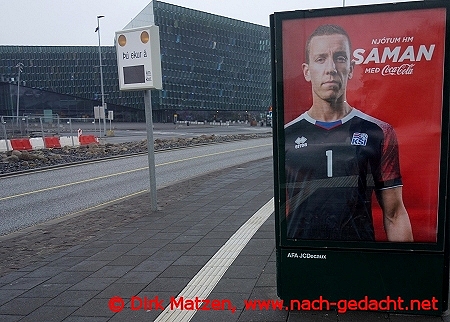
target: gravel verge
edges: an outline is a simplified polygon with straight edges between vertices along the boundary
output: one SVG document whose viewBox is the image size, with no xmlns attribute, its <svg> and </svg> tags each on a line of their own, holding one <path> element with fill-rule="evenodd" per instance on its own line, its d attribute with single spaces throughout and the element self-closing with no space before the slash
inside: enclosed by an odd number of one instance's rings
<svg viewBox="0 0 450 322">
<path fill-rule="evenodd" d="M 115 144 L 93 144 L 74 147 L 67 146 L 60 148 L 32 150 L 33 151 L 20 151 L 16 150 L 3 152 L 0 153 L 0 175 L 4 175 L 67 164 L 79 162 L 84 162 L 101 159 L 143 153 L 147 152 L 147 140 L 143 140 L 138 142 L 130 142 Z M 221 136 L 211 135 L 203 135 L 198 137 L 186 138 L 158 139 L 154 140 L 154 147 L 155 151 L 159 151 L 177 148 L 183 148 L 201 145 L 267 137 L 271 137 L 273 134 L 269 133 L 239 134 Z"/>
</svg>

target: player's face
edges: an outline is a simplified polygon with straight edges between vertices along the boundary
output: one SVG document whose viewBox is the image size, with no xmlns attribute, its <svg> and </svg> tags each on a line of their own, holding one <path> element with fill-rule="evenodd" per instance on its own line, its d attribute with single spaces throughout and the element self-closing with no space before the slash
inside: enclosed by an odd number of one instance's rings
<svg viewBox="0 0 450 322">
<path fill-rule="evenodd" d="M 317 36 L 311 39 L 309 55 L 309 63 L 303 64 L 304 78 L 312 83 L 313 97 L 329 102 L 346 101 L 345 94 L 348 79 L 352 77 L 354 64 L 350 59 L 350 49 L 348 40 L 344 35 L 336 34 L 331 35 Z"/>
</svg>

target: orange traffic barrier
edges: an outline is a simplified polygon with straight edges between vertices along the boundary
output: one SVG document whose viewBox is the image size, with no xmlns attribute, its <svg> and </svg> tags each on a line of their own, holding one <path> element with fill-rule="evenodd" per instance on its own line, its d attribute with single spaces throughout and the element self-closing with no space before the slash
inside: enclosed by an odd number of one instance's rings
<svg viewBox="0 0 450 322">
<path fill-rule="evenodd" d="M 11 139 L 10 142 L 13 150 L 32 150 L 33 148 L 29 140 L 30 139 Z"/>
<path fill-rule="evenodd" d="M 97 138 L 93 135 L 80 135 L 79 138 L 80 145 L 97 144 L 98 144 L 98 142 Z"/>
<path fill-rule="evenodd" d="M 46 149 L 47 148 L 61 148 L 61 145 L 58 137 L 45 137 L 44 139 Z"/>
</svg>

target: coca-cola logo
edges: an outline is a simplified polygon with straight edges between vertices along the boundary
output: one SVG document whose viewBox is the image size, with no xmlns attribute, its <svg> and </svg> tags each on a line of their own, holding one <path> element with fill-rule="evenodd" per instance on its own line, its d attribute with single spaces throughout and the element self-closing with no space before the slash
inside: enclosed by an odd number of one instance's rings
<svg viewBox="0 0 450 322">
<path fill-rule="evenodd" d="M 403 64 L 399 66 L 392 66 L 388 65 L 384 66 L 381 72 L 382 76 L 402 75 L 409 75 L 413 74 L 413 68 L 415 64 Z"/>
</svg>

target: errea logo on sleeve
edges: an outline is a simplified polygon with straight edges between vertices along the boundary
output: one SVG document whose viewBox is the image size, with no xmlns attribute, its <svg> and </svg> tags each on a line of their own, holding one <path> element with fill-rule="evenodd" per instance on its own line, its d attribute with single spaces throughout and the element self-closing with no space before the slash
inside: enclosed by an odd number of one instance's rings
<svg viewBox="0 0 450 322">
<path fill-rule="evenodd" d="M 303 136 L 302 137 L 298 137 L 295 141 L 295 149 L 303 148 L 307 146 L 307 142 L 306 144 L 307 139 Z"/>
</svg>

